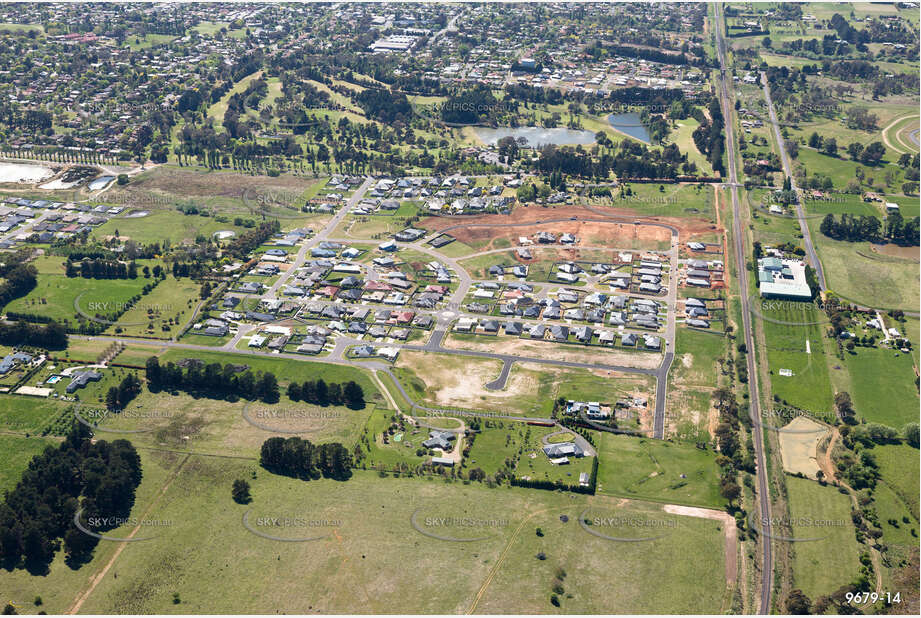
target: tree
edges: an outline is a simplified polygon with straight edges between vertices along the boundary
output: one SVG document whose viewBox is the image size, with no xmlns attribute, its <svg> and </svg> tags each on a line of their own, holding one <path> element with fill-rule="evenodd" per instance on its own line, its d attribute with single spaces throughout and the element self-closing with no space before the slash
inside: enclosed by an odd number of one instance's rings
<svg viewBox="0 0 921 618">
<path fill-rule="evenodd" d="M 114 386 L 109 388 L 106 397 L 106 406 L 107 410 L 114 411 L 119 409 L 118 392 L 118 388 Z"/>
<path fill-rule="evenodd" d="M 919 423 L 909 423 L 902 428 L 902 434 L 907 444 L 915 448 L 919 447 Z"/>
<path fill-rule="evenodd" d="M 824 140 L 822 146 L 822 151 L 826 154 L 830 156 L 836 156 L 838 148 L 836 140 L 834 137 L 830 137 Z"/>
<path fill-rule="evenodd" d="M 233 480 L 232 489 L 232 497 L 235 502 L 239 504 L 247 504 L 251 501 L 250 486 L 248 482 L 241 479 Z"/>
<path fill-rule="evenodd" d="M 786 609 L 789 614 L 798 615 L 807 615 L 810 613 L 811 603 L 810 599 L 799 589 L 793 589 L 790 593 L 786 601 Z"/>
<path fill-rule="evenodd" d="M 864 148 L 862 144 L 857 142 L 855 142 L 848 145 L 847 150 L 848 155 L 855 161 L 859 161 Z"/>
<path fill-rule="evenodd" d="M 860 156 L 860 162 L 866 165 L 878 165 L 887 151 L 885 147 L 881 142 L 877 141 L 866 146 Z"/>
<path fill-rule="evenodd" d="M 837 413 L 842 422 L 850 425 L 855 423 L 856 415 L 849 392 L 842 391 L 835 394 L 834 398 L 834 402 Z"/>
<path fill-rule="evenodd" d="M 728 477 L 726 477 L 720 481 L 720 494 L 728 501 L 730 506 L 732 506 L 733 502 L 739 498 L 741 494 L 741 488 L 735 481 Z"/>
<path fill-rule="evenodd" d="M 257 389 L 258 394 L 261 400 L 267 403 L 274 403 L 278 402 L 280 398 L 279 389 L 276 377 L 270 372 L 264 372 L 261 377 L 258 384 Z"/>
<path fill-rule="evenodd" d="M 364 407 L 365 403 L 363 389 L 355 381 L 349 381 L 345 386 L 342 392 L 343 401 L 346 406 L 352 409 L 360 409 Z"/>
<path fill-rule="evenodd" d="M 325 406 L 329 404 L 328 389 L 327 385 L 323 379 L 318 379 L 315 385 L 315 395 L 316 403 L 322 406 Z"/>
</svg>

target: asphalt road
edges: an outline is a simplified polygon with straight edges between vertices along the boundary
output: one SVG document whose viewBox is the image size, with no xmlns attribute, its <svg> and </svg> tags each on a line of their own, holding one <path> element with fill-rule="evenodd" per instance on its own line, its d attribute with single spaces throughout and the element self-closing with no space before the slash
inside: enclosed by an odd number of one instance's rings
<svg viewBox="0 0 921 618">
<path fill-rule="evenodd" d="M 776 111 L 771 96 L 766 74 L 762 70 L 761 77 L 763 84 L 763 89 L 775 138 L 777 143 L 785 176 L 790 177 L 791 187 L 801 198 L 802 193 L 798 187 L 792 172 L 792 168 L 777 118 Z M 802 199 L 796 201 L 796 212 L 806 251 L 809 261 L 815 270 L 819 285 L 823 293 L 827 288 L 823 268 L 814 247 L 806 219 Z"/>
<path fill-rule="evenodd" d="M 748 285 L 740 202 L 738 193 L 737 156 L 737 143 L 734 131 L 733 108 L 730 96 L 732 82 L 728 67 L 721 4 L 714 3 L 716 42 L 722 77 L 720 81 L 720 96 L 725 122 L 730 185 L 728 189 L 731 195 L 733 210 L 733 236 L 742 310 L 742 327 L 745 343 L 749 352 L 746 356 L 749 376 L 749 412 L 753 427 L 760 427 L 760 403 L 749 302 Z M 752 435 L 755 454 L 758 491 L 757 496 L 762 526 L 761 542 L 762 550 L 760 614 L 771 613 L 771 599 L 773 583 L 773 565 L 770 500 L 764 449 L 763 436 L 754 429 Z"/>
<path fill-rule="evenodd" d="M 309 251 L 320 243 L 328 239 L 329 235 L 359 202 L 367 189 L 374 183 L 374 179 L 369 176 L 353 194 L 346 204 L 342 205 L 328 224 L 318 231 L 315 236 L 303 242 L 294 261 L 288 270 L 283 272 L 276 281 L 265 294 L 265 298 L 276 298 L 277 292 L 285 283 L 305 262 Z"/>
</svg>

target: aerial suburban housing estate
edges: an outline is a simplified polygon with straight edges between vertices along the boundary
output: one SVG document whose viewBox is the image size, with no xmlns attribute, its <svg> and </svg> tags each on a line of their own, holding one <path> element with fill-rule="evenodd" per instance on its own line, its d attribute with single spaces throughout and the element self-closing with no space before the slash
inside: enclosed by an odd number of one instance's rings
<svg viewBox="0 0 921 618">
<path fill-rule="evenodd" d="M 269 2 L 0 2 L 0 589 L 4 614 L 105 615 L 786 615 L 919 614 L 919 340 L 921 336 L 919 2 Z"/>
</svg>

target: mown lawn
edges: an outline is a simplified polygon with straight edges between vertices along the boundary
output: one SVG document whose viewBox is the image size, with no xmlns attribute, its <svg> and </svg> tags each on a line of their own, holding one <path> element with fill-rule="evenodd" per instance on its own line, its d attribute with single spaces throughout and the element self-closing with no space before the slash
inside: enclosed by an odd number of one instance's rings
<svg viewBox="0 0 921 618">
<path fill-rule="evenodd" d="M 773 393 L 788 403 L 821 416 L 832 410 L 833 394 L 829 376 L 828 361 L 823 350 L 825 324 L 827 320 L 822 312 L 811 304 L 783 302 L 777 305 L 768 300 L 754 305 L 764 318 L 763 322 Z M 784 376 L 779 373 L 781 369 L 791 369 L 793 376 Z M 799 324 L 776 323 L 783 322 L 794 322 Z M 806 322 L 817 322 L 817 324 L 802 324 Z M 809 353 L 805 350 L 808 342 Z"/>
<path fill-rule="evenodd" d="M 80 313 L 91 316 L 113 312 L 124 306 L 134 295 L 140 294 L 143 287 L 152 281 L 139 275 L 137 279 L 85 279 L 81 277 L 69 278 L 63 275 L 49 275 L 39 275 L 36 287 L 26 296 L 12 301 L 5 307 L 6 311 L 30 314 L 36 314 L 60 321 L 76 322 Z M 75 305 L 78 296 L 80 312 Z"/>
</svg>

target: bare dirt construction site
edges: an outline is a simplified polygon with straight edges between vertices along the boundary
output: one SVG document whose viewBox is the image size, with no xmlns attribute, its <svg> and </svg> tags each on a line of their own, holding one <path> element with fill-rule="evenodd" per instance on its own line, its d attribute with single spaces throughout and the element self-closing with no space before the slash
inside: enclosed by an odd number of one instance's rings
<svg viewBox="0 0 921 618">
<path fill-rule="evenodd" d="M 672 233 L 666 228 L 646 225 L 635 225 L 631 222 L 608 222 L 598 221 L 606 216 L 644 222 L 669 224 L 679 230 L 679 241 L 684 242 L 697 234 L 711 234 L 719 229 L 708 221 L 703 219 L 676 217 L 637 217 L 631 210 L 607 208 L 588 208 L 580 206 L 566 206 L 544 207 L 531 205 L 516 207 L 510 215 L 491 214 L 453 217 L 427 217 L 421 220 L 418 225 L 430 231 L 445 230 L 459 241 L 484 250 L 502 248 L 516 244 L 519 237 L 533 235 L 543 230 L 557 234 L 570 233 L 577 236 L 579 244 L 590 246 L 609 246 L 613 248 L 636 249 L 666 249 Z M 510 227 L 489 227 L 510 224 L 515 224 Z"/>
<path fill-rule="evenodd" d="M 596 346 L 589 346 L 522 339 L 511 337 L 500 338 L 485 336 L 473 339 L 448 336 L 443 343 L 443 347 L 486 352 L 495 352 L 498 345 L 504 354 L 518 355 L 527 357 L 583 363 L 624 366 L 651 369 L 659 366 L 661 362 L 661 354 L 654 352 L 639 351 Z"/>
</svg>

